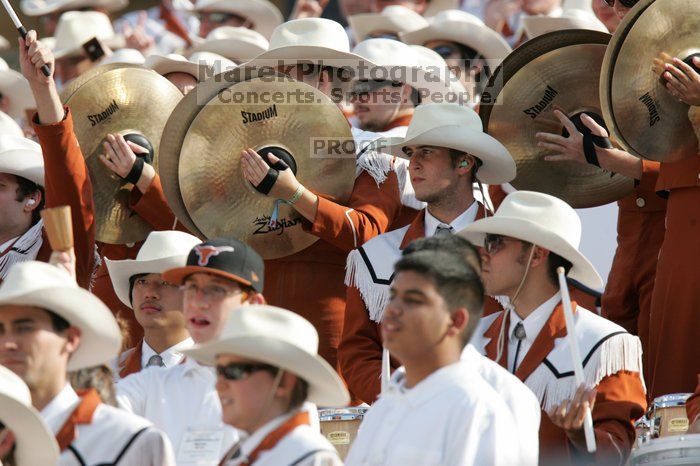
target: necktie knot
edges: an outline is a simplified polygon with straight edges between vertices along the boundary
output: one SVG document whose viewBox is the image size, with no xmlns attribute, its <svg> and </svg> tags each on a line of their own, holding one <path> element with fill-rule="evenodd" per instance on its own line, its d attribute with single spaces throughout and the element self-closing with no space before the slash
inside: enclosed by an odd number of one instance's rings
<svg viewBox="0 0 700 466">
<path fill-rule="evenodd" d="M 164 367 L 164 363 L 162 358 L 160 355 L 156 354 L 150 357 L 147 362 L 146 367 L 156 366 L 160 367 Z"/>
</svg>

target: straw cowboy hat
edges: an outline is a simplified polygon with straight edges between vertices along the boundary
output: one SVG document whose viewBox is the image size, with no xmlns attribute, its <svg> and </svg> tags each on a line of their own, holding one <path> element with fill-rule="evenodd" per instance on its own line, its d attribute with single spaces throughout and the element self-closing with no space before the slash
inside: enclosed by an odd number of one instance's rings
<svg viewBox="0 0 700 466">
<path fill-rule="evenodd" d="M 242 27 L 223 26 L 212 30 L 207 36 L 205 40 L 195 44 L 185 52 L 187 56 L 197 52 L 211 52 L 222 56 L 237 63 L 246 62 L 266 51 L 269 47 L 269 41 L 261 34 L 253 30 Z"/>
<path fill-rule="evenodd" d="M 449 148 L 464 152 L 478 158 L 482 163 L 476 173 L 476 178 L 485 184 L 502 184 L 514 179 L 516 172 L 516 165 L 508 150 L 498 141 L 484 132 L 480 118 L 472 109 L 454 104 L 428 104 L 418 106 L 410 123 L 405 137 L 393 137 L 380 139 L 375 143 L 380 150 L 405 159 L 409 158 L 403 151 L 404 146 L 415 145 L 425 145 Z"/>
<path fill-rule="evenodd" d="M 160 55 L 156 54 L 152 54 L 144 61 L 144 66 L 151 69 L 161 75 L 164 76 L 171 73 L 184 73 L 192 76 L 199 81 L 203 80 L 211 70 L 207 64 L 190 61 L 182 55 L 176 54 Z"/>
<path fill-rule="evenodd" d="M 397 34 L 401 32 L 408 32 L 428 26 L 428 22 L 424 17 L 412 10 L 400 5 L 391 5 L 383 9 L 381 13 L 365 13 L 348 16 L 347 20 L 352 31 L 355 42 L 358 43 L 368 38 L 369 35 L 380 32 Z"/>
<path fill-rule="evenodd" d="M 267 66 L 275 66 L 281 62 L 290 65 L 303 63 L 320 64 L 341 68 L 345 66 L 355 68 L 365 61 L 359 56 L 350 52 L 349 39 L 343 27 L 337 22 L 322 18 L 305 18 L 286 22 L 275 29 L 272 34 L 269 49 L 245 64 L 246 67 Z"/>
<path fill-rule="evenodd" d="M 59 11 L 77 10 L 88 7 L 104 9 L 110 12 L 116 11 L 125 8 L 128 4 L 128 0 L 21 0 L 20 7 L 23 13 L 28 16 L 40 16 Z"/>
<path fill-rule="evenodd" d="M 113 52 L 112 54 L 102 59 L 99 64 L 103 65 L 115 63 L 124 63 L 142 65 L 144 64 L 146 59 L 143 54 L 139 51 L 135 49 L 131 48 L 123 48 Z"/>
<path fill-rule="evenodd" d="M 12 136 L 21 138 L 25 136 L 24 135 L 22 128 L 17 124 L 15 120 L 5 113 L 0 111 L 0 137 L 5 136 Z"/>
<path fill-rule="evenodd" d="M 68 370 L 73 371 L 106 363 L 116 356 L 121 346 L 121 335 L 119 327 L 111 311 L 95 295 L 81 288 L 77 284 L 65 271 L 46 263 L 34 261 L 27 261 L 13 265 L 0 288 L 0 306 L 10 305 L 38 307 L 55 313 L 81 331 L 81 339 L 79 347 L 71 356 L 68 363 Z"/>
<path fill-rule="evenodd" d="M 274 4 L 267 0 L 199 0 L 194 6 L 193 10 L 199 12 L 216 12 L 229 13 L 246 19 L 253 23 L 251 28 L 267 38 L 271 37 L 274 29 L 284 22 L 284 18 L 281 12 Z"/>
<path fill-rule="evenodd" d="M 135 260 L 112 260 L 105 258 L 106 265 L 116 294 L 120 301 L 128 307 L 133 309 L 131 303 L 131 289 L 129 281 L 132 276 L 140 274 L 161 274 L 168 269 L 185 266 L 188 255 L 194 246 L 201 243 L 201 240 L 194 236 L 180 231 L 154 231 L 149 234 L 139 251 Z"/>
<path fill-rule="evenodd" d="M 443 93 L 451 91 L 457 95 L 469 98 L 467 90 L 457 76 L 453 73 L 444 59 L 436 51 L 420 45 L 409 45 L 414 52 L 418 60 L 417 64 L 424 70 L 428 71 L 429 74 L 438 80 L 432 79 L 427 83 L 427 88 L 431 96 L 436 96 L 438 92 Z M 470 101 L 473 101 L 473 95 Z"/>
<path fill-rule="evenodd" d="M 214 74 L 218 74 L 236 68 L 238 65 L 233 61 L 221 55 L 210 52 L 200 51 L 202 52 L 196 52 L 190 55 L 188 59 L 191 62 L 206 66 L 213 71 Z"/>
<path fill-rule="evenodd" d="M 103 13 L 95 11 L 69 11 L 62 14 L 57 24 L 55 36 L 55 43 L 53 52 L 56 59 L 83 54 L 83 44 L 91 39 L 96 38 L 112 49 L 117 49 L 125 47 L 125 37 L 116 34 L 108 17 Z"/>
<path fill-rule="evenodd" d="M 11 174 L 25 178 L 41 186 L 44 186 L 44 162 L 42 154 L 41 146 L 37 143 L 22 136 L 0 135 L 0 173 L 6 173 Z"/>
<path fill-rule="evenodd" d="M 506 40 L 499 34 L 484 24 L 482 20 L 471 14 L 460 10 L 446 10 L 429 19 L 429 24 L 424 28 L 400 34 L 400 39 L 409 44 L 423 45 L 431 40 L 445 40 L 462 44 L 475 50 L 487 59 L 501 61 L 512 51 Z"/>
<path fill-rule="evenodd" d="M 522 18 L 524 30 L 529 38 L 533 38 L 549 32 L 571 29 L 582 29 L 598 31 L 608 33 L 608 29 L 595 15 L 590 9 L 586 10 L 577 8 L 564 8 L 560 16 L 556 17 L 540 16 L 525 16 Z"/>
<path fill-rule="evenodd" d="M 321 406 L 346 406 L 349 402 L 349 396 L 344 384 L 333 368 L 322 358 L 318 355 L 318 335 L 312 324 L 300 316 L 290 311 L 276 307 L 264 305 L 253 305 L 241 308 L 232 313 L 219 337 L 213 341 L 197 345 L 183 352 L 188 356 L 205 365 L 216 365 L 216 355 L 230 354 L 269 364 L 295 374 L 309 384 L 309 401 Z"/>
<path fill-rule="evenodd" d="M 22 379 L 4 366 L 0 366 L 0 423 L 4 424 L 13 434 L 15 438 L 15 458 L 19 466 L 53 465 L 57 463 L 60 454 L 58 445 L 54 435 L 37 410 L 32 406 L 30 390 Z"/>
<path fill-rule="evenodd" d="M 543 193 L 524 191 L 517 191 L 506 196 L 494 216 L 476 221 L 463 230 L 459 234 L 474 244 L 483 245 L 485 234 L 498 234 L 526 241 L 549 250 L 574 264 L 567 276 L 593 289 L 603 289 L 603 281 L 593 265 L 578 249 L 580 243 L 582 229 L 580 219 L 574 209 L 560 199 Z"/>
<path fill-rule="evenodd" d="M 20 73 L 10 68 L 4 60 L 0 59 L 0 93 L 7 99 L 9 99 L 9 107 L 7 110 L 8 115 L 15 119 L 20 119 L 25 118 L 25 110 L 36 108 L 35 100 L 28 82 Z"/>
</svg>

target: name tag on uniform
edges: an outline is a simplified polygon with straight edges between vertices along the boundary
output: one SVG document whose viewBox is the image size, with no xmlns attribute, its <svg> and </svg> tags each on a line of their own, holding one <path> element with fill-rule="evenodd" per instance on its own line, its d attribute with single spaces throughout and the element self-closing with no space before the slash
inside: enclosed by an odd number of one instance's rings
<svg viewBox="0 0 700 466">
<path fill-rule="evenodd" d="M 224 434 L 223 430 L 203 429 L 198 429 L 185 432 L 177 456 L 177 465 L 192 465 L 202 466 L 217 465 L 220 460 L 222 443 Z"/>
</svg>

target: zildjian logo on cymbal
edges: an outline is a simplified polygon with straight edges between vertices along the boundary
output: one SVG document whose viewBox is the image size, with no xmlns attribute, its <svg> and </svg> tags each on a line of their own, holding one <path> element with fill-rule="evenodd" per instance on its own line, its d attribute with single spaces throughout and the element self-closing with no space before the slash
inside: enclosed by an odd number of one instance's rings
<svg viewBox="0 0 700 466">
<path fill-rule="evenodd" d="M 289 228 L 301 223 L 301 218 L 299 217 L 290 219 L 284 218 L 278 219 L 275 226 L 270 225 L 270 216 L 263 216 L 255 219 L 253 223 L 255 225 L 256 229 L 253 234 L 255 235 L 272 233 L 277 232 L 277 235 L 280 235 L 284 232 L 285 228 Z"/>
<path fill-rule="evenodd" d="M 268 108 L 261 112 L 252 112 L 240 111 L 243 118 L 243 124 L 246 124 L 250 122 L 256 122 L 277 117 L 277 110 L 276 105 L 272 105 L 272 106 Z"/>
<path fill-rule="evenodd" d="M 117 105 L 116 100 L 113 100 L 107 108 L 103 111 L 98 114 L 88 115 L 87 119 L 91 122 L 91 126 L 94 126 L 106 120 L 117 111 L 119 110 L 119 106 Z"/>
<path fill-rule="evenodd" d="M 534 106 L 523 110 L 524 113 L 528 115 L 531 119 L 535 119 L 554 99 L 559 93 L 555 89 L 548 85 L 541 100 Z"/>
</svg>

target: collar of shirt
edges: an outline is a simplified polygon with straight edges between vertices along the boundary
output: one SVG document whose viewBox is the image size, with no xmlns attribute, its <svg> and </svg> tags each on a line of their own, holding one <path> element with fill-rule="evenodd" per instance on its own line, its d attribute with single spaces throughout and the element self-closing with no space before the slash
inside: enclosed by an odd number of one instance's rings
<svg viewBox="0 0 700 466">
<path fill-rule="evenodd" d="M 41 415 L 55 435 L 65 423 L 68 418 L 80 402 L 80 398 L 68 382 L 61 391 L 61 392 L 48 403 L 41 412 Z"/>
<path fill-rule="evenodd" d="M 515 312 L 511 313 L 511 318 L 509 330 L 510 343 L 517 343 L 514 333 L 515 328 L 518 323 L 522 322 L 526 333 L 525 342 L 532 343 L 542 329 L 551 314 L 554 310 L 561 299 L 560 291 L 539 306 L 529 315 L 523 321 Z"/>
<path fill-rule="evenodd" d="M 214 367 L 206 366 L 200 364 L 192 358 L 188 356 L 185 360 L 183 364 L 182 363 L 183 369 L 182 374 L 187 375 L 191 373 L 198 373 L 206 376 L 212 379 L 215 383 L 216 377 L 216 370 Z"/>
<path fill-rule="evenodd" d="M 465 368 L 473 368 L 471 362 L 461 360 L 443 367 L 437 370 L 411 388 L 405 388 L 406 379 L 405 372 L 397 374 L 392 379 L 393 388 L 388 394 L 399 397 L 410 405 L 415 407 L 432 400 L 436 397 L 439 392 L 449 385 L 449 381 L 454 379 L 463 377 Z"/>
<path fill-rule="evenodd" d="M 275 429 L 281 425 L 294 414 L 297 412 L 295 411 L 277 417 L 269 421 L 243 440 L 241 444 L 241 452 L 244 457 L 248 457 L 265 438 L 269 434 Z"/>
<path fill-rule="evenodd" d="M 192 347 L 194 343 L 192 339 L 189 337 L 184 340 L 170 347 L 161 353 L 159 354 L 163 360 L 164 366 L 169 367 L 175 366 L 181 362 L 184 356 L 182 350 Z M 142 345 L 142 351 L 141 366 L 145 368 L 150 357 L 157 354 L 144 339 Z"/>
<path fill-rule="evenodd" d="M 3 252 L 13 244 L 19 237 L 20 236 L 15 236 L 17 237 L 12 238 L 1 245 L 0 246 L 0 253 Z"/>
<path fill-rule="evenodd" d="M 452 228 L 452 233 L 457 233 L 475 221 L 478 210 L 478 204 L 475 200 L 469 208 L 462 213 L 449 224 Z M 433 237 L 439 225 L 447 225 L 436 218 L 429 212 L 429 208 L 425 208 L 425 237 Z"/>
</svg>

